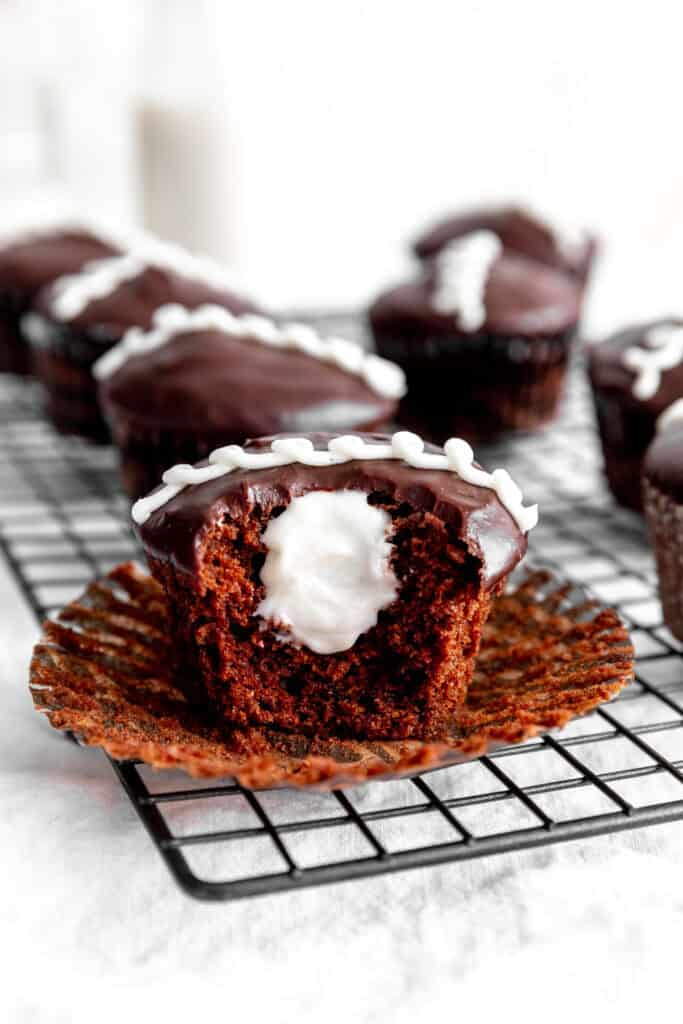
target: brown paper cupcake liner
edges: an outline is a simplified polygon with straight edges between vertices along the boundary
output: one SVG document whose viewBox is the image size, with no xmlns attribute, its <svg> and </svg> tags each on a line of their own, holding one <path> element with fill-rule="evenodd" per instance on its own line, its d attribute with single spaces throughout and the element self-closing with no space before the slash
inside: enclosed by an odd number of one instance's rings
<svg viewBox="0 0 683 1024">
<path fill-rule="evenodd" d="M 408 394 L 401 402 L 399 418 L 402 424 L 441 442 L 452 436 L 464 436 L 471 440 L 487 440 L 512 432 L 535 431 L 556 417 L 563 391 L 568 361 L 575 334 L 573 329 L 556 337 L 537 339 L 491 335 L 463 335 L 424 337 L 418 342 L 401 339 L 397 334 L 375 328 L 374 335 L 378 352 L 402 366 L 406 372 L 409 384 Z"/>
<path fill-rule="evenodd" d="M 644 509 L 654 548 L 657 566 L 660 596 L 664 621 L 675 637 L 683 641 L 683 509 L 677 501 L 654 485 L 651 481 L 643 477 Z"/>
<path fill-rule="evenodd" d="M 606 392 L 599 392 L 593 385 L 593 396 L 604 462 L 604 470 L 609 488 L 618 503 L 635 511 L 642 512 L 643 508 L 641 482 L 643 458 L 654 435 L 656 415 L 647 409 L 627 404 Z"/>
<path fill-rule="evenodd" d="M 264 728 L 218 728 L 188 703 L 176 685 L 163 591 L 156 582 L 129 562 L 89 586 L 82 597 L 65 607 L 56 620 L 47 621 L 33 655 L 29 682 L 35 706 L 56 729 L 69 730 L 86 744 L 101 746 L 115 759 L 138 759 L 157 768 L 182 769 L 196 777 L 234 776 L 244 787 L 265 788 L 282 786 L 332 788 L 378 778 L 396 778 L 476 758 L 500 746 L 520 743 L 540 733 L 563 726 L 613 697 L 633 676 L 633 651 L 627 632 L 615 612 L 587 601 L 583 592 L 542 570 L 517 574 L 509 592 L 496 600 L 487 625 L 475 673 L 466 702 L 443 741 L 364 741 L 345 739 L 317 739 Z"/>
</svg>

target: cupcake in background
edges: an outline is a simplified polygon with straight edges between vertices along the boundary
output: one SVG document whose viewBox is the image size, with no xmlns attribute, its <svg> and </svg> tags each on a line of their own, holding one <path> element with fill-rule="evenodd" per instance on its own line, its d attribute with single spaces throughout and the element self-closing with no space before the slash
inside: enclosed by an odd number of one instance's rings
<svg viewBox="0 0 683 1024">
<path fill-rule="evenodd" d="M 562 392 L 571 345 L 580 316 L 582 288 L 569 274 L 505 248 L 495 233 L 481 229 L 451 242 L 424 265 L 421 275 L 380 295 L 369 309 L 369 320 L 379 354 L 402 365 L 407 377 L 408 393 L 401 405 L 400 421 L 438 441 L 457 434 L 472 439 L 494 437 L 512 430 L 535 430 L 555 418 Z"/>
<path fill-rule="evenodd" d="M 643 466 L 643 505 L 657 561 L 660 595 L 665 623 L 678 640 L 683 641 L 683 397 L 672 404 L 658 419 L 656 436 L 646 453 Z"/>
<path fill-rule="evenodd" d="M 592 346 L 589 352 L 589 373 L 603 451 L 605 472 L 610 489 L 619 503 L 637 511 L 642 511 L 641 470 L 645 453 L 654 436 L 657 419 L 675 400 L 683 396 L 683 320 L 668 318 L 629 327 Z"/>
<path fill-rule="evenodd" d="M 132 499 L 147 493 L 159 484 L 164 471 L 176 463 L 195 463 L 223 445 L 241 444 L 250 437 L 286 432 L 307 433 L 313 430 L 333 432 L 372 431 L 392 420 L 405 389 L 405 378 L 399 367 L 364 351 L 359 345 L 341 338 L 323 338 L 310 327 L 299 323 L 280 326 L 260 315 L 235 316 L 222 307 L 207 305 L 191 310 L 178 306 L 166 306 L 155 312 L 151 332 L 134 328 L 94 365 L 93 372 L 99 383 L 100 403 L 120 452 L 124 488 Z"/>
<path fill-rule="evenodd" d="M 22 320 L 22 329 L 31 346 L 34 365 L 47 393 L 47 412 L 58 430 L 105 442 L 110 437 L 98 406 L 96 386 L 91 370 L 92 364 L 121 339 L 126 331 L 133 326 L 149 329 L 155 310 L 166 303 L 178 303 L 190 308 L 209 303 L 225 307 L 235 313 L 258 312 L 258 307 L 233 286 L 222 269 L 173 245 L 149 242 L 122 256 L 91 262 L 78 274 L 61 277 L 38 293 L 30 311 Z"/>
<path fill-rule="evenodd" d="M 30 350 L 20 330 L 20 322 L 38 292 L 44 287 L 63 275 L 76 273 L 89 261 L 115 256 L 121 252 L 121 248 L 107 235 L 103 236 L 95 229 L 67 225 L 43 230 L 27 231 L 0 242 L 0 371 L 27 375 L 31 370 Z"/>
<path fill-rule="evenodd" d="M 520 204 L 487 205 L 459 212 L 436 223 L 417 238 L 413 246 L 414 253 L 422 260 L 432 260 L 451 243 L 475 231 L 485 230 L 494 233 L 505 249 L 567 274 L 583 286 L 587 283 L 597 250 L 596 240 L 585 229 L 551 220 L 527 206 Z"/>
</svg>

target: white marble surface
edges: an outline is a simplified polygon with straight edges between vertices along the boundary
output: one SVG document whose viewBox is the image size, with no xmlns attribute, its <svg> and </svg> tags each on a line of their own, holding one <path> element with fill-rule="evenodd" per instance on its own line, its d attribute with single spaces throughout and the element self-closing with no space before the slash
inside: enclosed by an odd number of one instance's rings
<svg viewBox="0 0 683 1024">
<path fill-rule="evenodd" d="M 31 710 L 25 674 L 36 627 L 3 564 L 0 568 L 2 610 L 0 656 L 3 702 L 0 782 L 3 812 L 1 819 L 3 942 L 2 1020 L 12 1021 L 139 1021 L 148 1013 L 159 1021 L 194 1020 L 210 1007 L 222 1021 L 249 1012 L 249 1020 L 399 1022 L 432 1012 L 457 1016 L 465 1011 L 485 1020 L 504 1011 L 509 1019 L 577 1019 L 577 1013 L 618 1012 L 628 1021 L 677 998 L 683 907 L 680 879 L 683 823 L 472 862 L 233 904 L 206 905 L 190 901 L 177 890 L 146 836 L 103 755 L 68 744 Z M 677 1018 L 671 1002 L 667 1019 Z"/>
</svg>

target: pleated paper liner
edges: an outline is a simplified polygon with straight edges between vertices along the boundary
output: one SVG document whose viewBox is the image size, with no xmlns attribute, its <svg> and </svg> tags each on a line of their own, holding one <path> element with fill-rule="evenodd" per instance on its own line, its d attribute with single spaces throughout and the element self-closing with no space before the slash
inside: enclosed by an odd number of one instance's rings
<svg viewBox="0 0 683 1024">
<path fill-rule="evenodd" d="M 454 721 L 449 736 L 439 742 L 414 740 L 375 742 L 344 739 L 317 739 L 264 728 L 217 729 L 189 704 L 176 685 L 166 623 L 165 597 L 158 584 L 132 564 L 124 564 L 89 586 L 81 598 L 66 606 L 55 621 L 47 621 L 33 655 L 29 682 L 35 706 L 58 729 L 70 731 L 86 744 L 101 746 L 115 759 L 137 759 L 157 768 L 182 769 L 196 777 L 234 776 L 244 787 L 261 788 L 285 786 L 331 788 L 378 778 L 394 778 L 473 759 L 501 746 L 519 743 L 533 736 L 563 726 L 613 697 L 633 676 L 633 650 L 627 632 L 615 612 L 587 601 L 584 592 L 541 571 L 517 573 L 506 594 L 494 604 L 465 706 Z"/>
</svg>

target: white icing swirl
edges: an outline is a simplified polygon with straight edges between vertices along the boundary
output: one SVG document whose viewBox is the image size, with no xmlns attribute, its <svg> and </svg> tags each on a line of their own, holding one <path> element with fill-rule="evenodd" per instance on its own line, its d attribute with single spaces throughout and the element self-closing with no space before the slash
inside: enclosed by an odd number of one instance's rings
<svg viewBox="0 0 683 1024">
<path fill-rule="evenodd" d="M 243 294 L 243 290 L 225 270 L 206 258 L 197 256 L 172 243 L 165 242 L 149 237 L 139 236 L 130 251 L 121 256 L 91 261 L 76 274 L 64 275 L 53 284 L 50 304 L 51 312 L 58 320 L 69 321 L 82 313 L 90 303 L 110 295 L 120 285 L 141 275 L 147 267 L 158 267 L 201 282 L 212 288 L 230 290 L 237 294 Z"/>
<path fill-rule="evenodd" d="M 493 232 L 482 230 L 472 232 L 449 243 L 438 255 L 436 265 L 436 285 L 432 299 L 432 305 L 437 312 L 446 314 L 455 313 L 460 327 L 466 331 L 477 331 L 486 321 L 485 291 L 487 280 L 493 264 L 502 250 L 501 242 Z"/>
<path fill-rule="evenodd" d="M 162 507 L 186 487 L 201 484 L 240 469 L 259 470 L 297 463 L 309 466 L 326 467 L 357 460 L 400 460 L 415 468 L 455 472 L 464 481 L 477 486 L 493 490 L 523 533 L 527 533 L 538 522 L 538 505 L 524 507 L 522 493 L 505 469 L 496 469 L 492 474 L 473 465 L 474 459 L 472 448 L 462 439 L 452 438 L 444 444 L 444 454 L 426 452 L 424 442 L 418 435 L 405 431 L 394 433 L 389 443 L 368 443 L 361 437 L 345 435 L 330 439 L 327 449 L 317 451 L 309 439 L 293 437 L 273 440 L 270 451 L 247 452 L 240 445 L 231 445 L 212 451 L 206 466 L 176 465 L 163 474 L 163 487 L 134 503 L 131 515 L 138 525 L 144 524 L 153 512 Z"/>
<path fill-rule="evenodd" d="M 661 373 L 673 368 L 683 362 L 683 324 L 663 324 L 652 328 L 644 336 L 642 345 L 632 346 L 625 350 L 622 356 L 623 365 L 636 374 L 632 389 L 633 396 L 642 401 L 647 401 L 657 393 L 661 384 Z"/>
<path fill-rule="evenodd" d="M 268 318 L 254 314 L 234 315 L 223 307 L 207 304 L 191 310 L 176 304 L 169 304 L 159 308 L 154 314 L 152 330 L 146 332 L 139 328 L 133 328 L 126 332 L 121 341 L 101 357 L 93 366 L 93 376 L 101 380 L 113 375 L 132 356 L 148 353 L 164 345 L 178 334 L 207 330 L 216 330 L 228 336 L 257 342 L 272 347 L 297 351 L 337 367 L 364 380 L 373 391 L 385 397 L 398 399 L 404 395 L 406 390 L 405 374 L 399 366 L 388 360 L 364 351 L 360 345 L 343 338 L 323 338 L 310 326 L 298 322 L 279 326 Z"/>
<path fill-rule="evenodd" d="M 667 429 L 677 423 L 683 421 L 683 398 L 679 398 L 670 405 L 661 413 L 656 422 L 656 430 L 658 433 Z"/>
<path fill-rule="evenodd" d="M 145 270 L 145 262 L 130 254 L 86 262 L 79 273 L 61 276 L 53 285 L 50 301 L 50 311 L 55 318 L 61 321 L 69 321 L 81 314 L 88 305 L 110 294 L 124 282 L 138 277 Z"/>
</svg>

